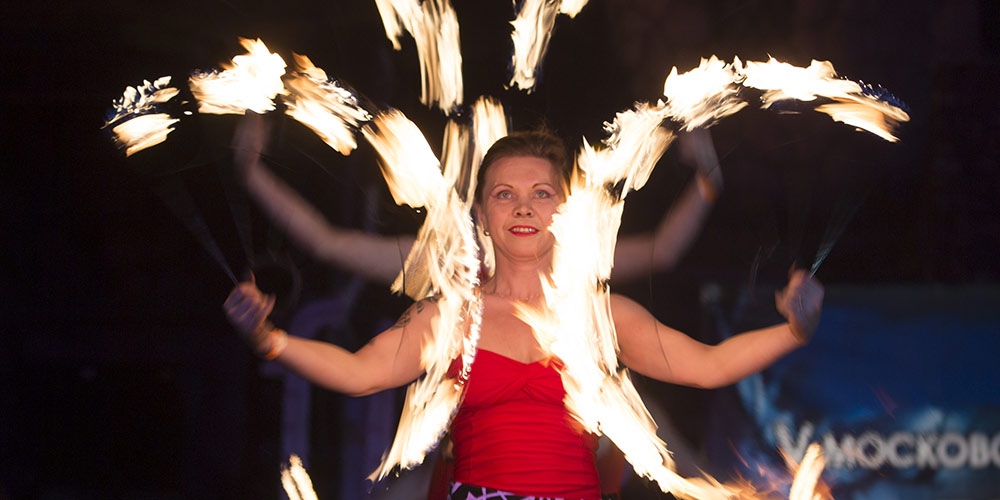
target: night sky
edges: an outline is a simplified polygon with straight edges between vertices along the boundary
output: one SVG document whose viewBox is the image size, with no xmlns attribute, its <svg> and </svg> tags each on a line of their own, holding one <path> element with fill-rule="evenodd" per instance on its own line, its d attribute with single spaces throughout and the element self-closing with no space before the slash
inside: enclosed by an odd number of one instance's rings
<svg viewBox="0 0 1000 500">
<path fill-rule="evenodd" d="M 227 325 L 220 306 L 232 284 L 160 195 L 187 190 L 235 274 L 242 275 L 248 262 L 224 193 L 234 117 L 198 115 L 184 119 L 165 143 L 127 159 L 101 127 L 110 104 L 128 86 L 169 74 L 178 86 L 193 70 L 214 68 L 242 51 L 237 37 L 259 37 L 287 60 L 299 52 L 377 104 L 402 109 L 438 147 L 445 117 L 419 103 L 419 70 L 411 38 L 393 52 L 372 1 L 284 2 L 44 2 L 5 7 L 3 17 L 3 214 L 7 236 L 0 294 L 6 332 L 0 351 L 0 498 L 275 498 L 278 382 L 265 374 Z M 888 2 L 592 0 L 575 19 L 560 16 L 538 89 L 530 95 L 504 88 L 510 49 L 511 3 L 459 1 L 466 102 L 486 93 L 502 99 L 519 129 L 546 124 L 574 146 L 602 138 L 602 123 L 638 101 L 655 101 L 670 68 L 691 69 L 702 55 L 763 61 L 769 55 L 802 66 L 814 58 L 830 60 L 844 77 L 881 85 L 909 106 L 911 117 L 894 145 L 809 111 L 791 115 L 749 109 L 713 127 L 726 186 L 701 235 L 677 269 L 622 288 L 679 328 L 698 326 L 698 286 L 709 281 L 731 287 L 780 284 L 792 264 L 809 265 L 823 243 L 836 243 L 817 275 L 827 286 L 996 286 L 1000 278 L 1000 218 L 996 200 L 1000 194 L 1000 3 L 994 0 Z M 346 159 L 328 148 L 300 124 L 276 116 L 272 168 L 336 223 L 390 234 L 416 231 L 420 215 L 392 204 L 367 144 Z M 297 305 L 342 291 L 353 279 L 295 250 L 259 213 L 250 211 L 252 257 L 284 295 L 286 320 Z M 668 152 L 647 188 L 630 198 L 623 223 L 624 232 L 650 230 L 693 174 Z M 362 344 L 378 324 L 400 313 L 408 302 L 370 284 L 362 287 L 347 322 L 352 332 L 343 345 Z M 319 412 L 336 415 L 337 397 L 320 394 Z M 680 425 L 697 434 L 696 403 Z"/>
</svg>

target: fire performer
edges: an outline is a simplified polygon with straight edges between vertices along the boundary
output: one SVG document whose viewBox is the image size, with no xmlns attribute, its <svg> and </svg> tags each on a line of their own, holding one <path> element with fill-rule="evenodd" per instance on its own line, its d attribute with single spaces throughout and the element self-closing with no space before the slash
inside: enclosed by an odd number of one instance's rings
<svg viewBox="0 0 1000 500">
<path fill-rule="evenodd" d="M 474 211 L 491 240 L 495 256 L 494 272 L 478 289 L 483 305 L 476 356 L 464 390 L 463 400 L 450 428 L 454 443 L 455 471 L 451 500 L 474 498 L 553 498 L 596 500 L 601 497 L 594 459 L 596 438 L 583 430 L 564 405 L 563 361 L 543 349 L 532 330 L 516 312 L 522 304 L 544 310 L 543 284 L 552 269 L 555 238 L 549 229 L 553 215 L 566 198 L 572 166 L 562 141 L 544 132 L 515 133 L 495 143 L 484 158 L 479 174 Z M 809 340 L 819 321 L 824 288 L 804 271 L 792 271 L 787 286 L 776 295 L 776 307 L 788 322 L 731 337 L 716 346 L 705 345 L 659 322 L 640 305 L 624 297 L 612 295 L 611 310 L 617 335 L 619 360 L 630 369 L 664 382 L 707 388 L 726 386 L 762 369 Z M 254 350 L 266 358 L 276 360 L 316 384 L 344 394 L 360 396 L 407 384 L 423 374 L 422 345 L 429 340 L 440 296 L 423 299 L 409 308 L 394 325 L 355 353 L 327 343 L 291 337 L 267 321 L 275 299 L 260 292 L 252 282 L 243 282 L 234 289 L 223 305 L 230 320 Z"/>
<path fill-rule="evenodd" d="M 249 193 L 274 224 L 280 227 L 303 249 L 320 260 L 378 283 L 391 284 L 402 269 L 402 257 L 409 254 L 415 239 L 414 235 L 385 236 L 331 225 L 306 201 L 260 163 L 260 153 L 265 147 L 268 128 L 260 115 L 249 112 L 239 125 L 234 138 L 235 164 Z M 678 136 L 679 156 L 682 162 L 695 167 L 695 176 L 653 231 L 620 237 L 615 249 L 614 283 L 623 283 L 646 276 L 651 272 L 662 272 L 672 269 L 695 240 L 722 188 L 722 173 L 711 134 L 707 129 L 696 129 Z"/>
</svg>

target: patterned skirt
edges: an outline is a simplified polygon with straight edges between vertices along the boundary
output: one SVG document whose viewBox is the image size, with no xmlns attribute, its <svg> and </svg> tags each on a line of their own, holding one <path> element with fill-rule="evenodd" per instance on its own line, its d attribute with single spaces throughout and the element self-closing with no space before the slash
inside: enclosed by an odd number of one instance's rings
<svg viewBox="0 0 1000 500">
<path fill-rule="evenodd" d="M 504 491 L 491 488 L 465 484 L 458 482 L 452 482 L 450 488 L 450 492 L 448 500 L 575 500 L 570 499 L 547 497 L 525 496 L 519 495 Z M 602 500 L 619 500 L 617 494 L 612 493 L 610 494 L 602 494 Z"/>
</svg>

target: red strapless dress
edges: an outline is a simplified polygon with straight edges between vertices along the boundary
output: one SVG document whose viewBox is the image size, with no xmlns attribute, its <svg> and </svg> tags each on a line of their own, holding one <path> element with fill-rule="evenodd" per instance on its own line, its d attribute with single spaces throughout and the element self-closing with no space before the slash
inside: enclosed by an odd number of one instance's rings
<svg viewBox="0 0 1000 500">
<path fill-rule="evenodd" d="M 589 500 L 600 500 L 600 486 L 595 464 L 597 438 L 584 430 L 568 413 L 563 402 L 565 394 L 559 371 L 563 365 L 555 359 L 526 364 L 486 350 L 479 349 L 471 371 L 462 405 L 451 426 L 455 461 L 454 480 L 462 483 L 499 489 L 520 495 Z"/>
</svg>

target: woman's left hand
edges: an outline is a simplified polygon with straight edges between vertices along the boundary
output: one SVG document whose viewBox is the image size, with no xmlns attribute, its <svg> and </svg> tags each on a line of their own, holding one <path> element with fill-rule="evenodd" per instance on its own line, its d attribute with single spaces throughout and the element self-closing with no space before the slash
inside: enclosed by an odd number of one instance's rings
<svg viewBox="0 0 1000 500">
<path fill-rule="evenodd" d="M 792 270 L 790 274 L 788 283 L 785 288 L 775 294 L 777 310 L 787 319 L 792 332 L 799 340 L 803 344 L 807 343 L 818 326 L 821 313 L 824 290 L 821 284 L 805 270 Z"/>
</svg>

